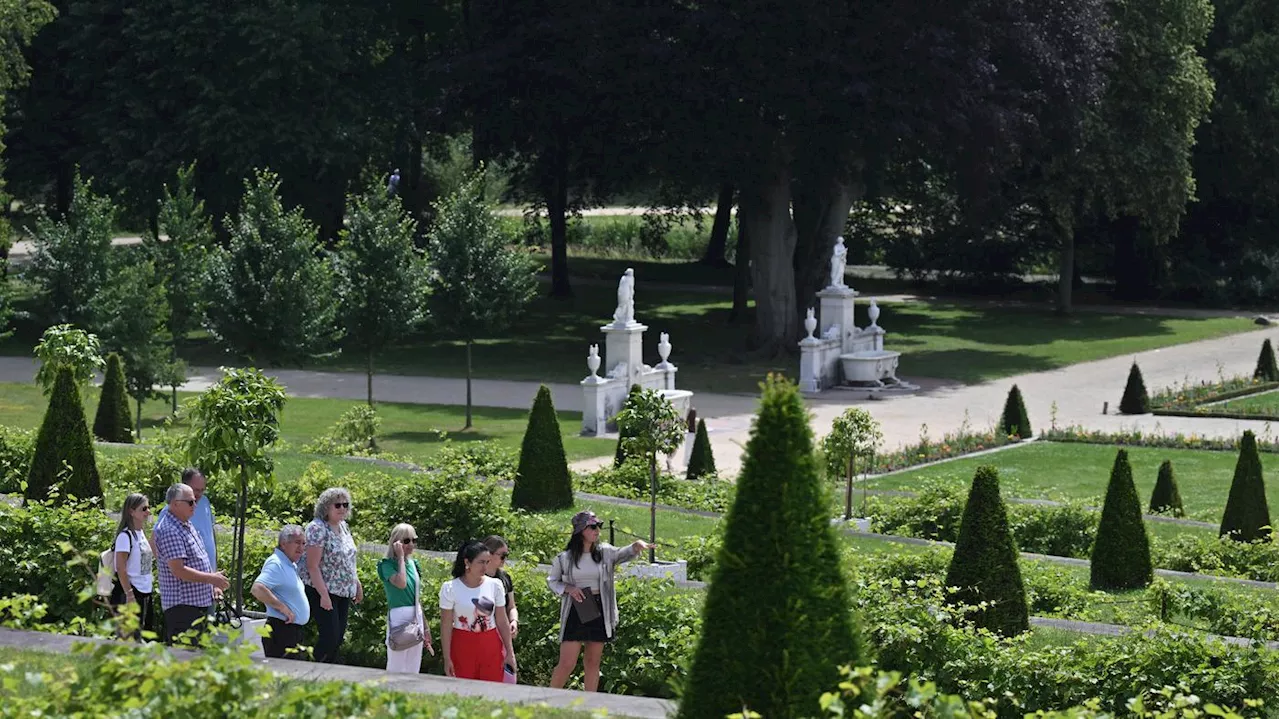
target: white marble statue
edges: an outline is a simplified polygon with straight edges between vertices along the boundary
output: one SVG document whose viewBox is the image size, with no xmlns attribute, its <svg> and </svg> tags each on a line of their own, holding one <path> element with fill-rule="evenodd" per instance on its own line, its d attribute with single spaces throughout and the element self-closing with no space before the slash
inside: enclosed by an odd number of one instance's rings
<svg viewBox="0 0 1280 719">
<path fill-rule="evenodd" d="M 833 251 L 831 261 L 831 268 L 830 287 L 841 288 L 846 287 L 845 280 L 845 274 L 847 251 L 844 242 L 844 238 L 841 236 L 837 238 Z"/>
<path fill-rule="evenodd" d="M 617 291 L 617 307 L 614 314 L 615 325 L 624 326 L 634 321 L 634 286 L 635 282 L 633 269 L 628 268 L 620 279 Z"/>
</svg>

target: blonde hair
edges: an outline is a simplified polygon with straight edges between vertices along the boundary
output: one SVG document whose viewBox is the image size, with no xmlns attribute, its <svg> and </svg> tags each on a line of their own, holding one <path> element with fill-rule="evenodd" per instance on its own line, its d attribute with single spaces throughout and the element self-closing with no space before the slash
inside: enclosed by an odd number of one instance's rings
<svg viewBox="0 0 1280 719">
<path fill-rule="evenodd" d="M 394 526 L 391 531 L 388 541 L 386 555 L 387 558 L 396 558 L 394 547 L 396 543 L 409 536 L 416 535 L 416 531 L 412 525 L 405 523 L 401 523 Z"/>
</svg>

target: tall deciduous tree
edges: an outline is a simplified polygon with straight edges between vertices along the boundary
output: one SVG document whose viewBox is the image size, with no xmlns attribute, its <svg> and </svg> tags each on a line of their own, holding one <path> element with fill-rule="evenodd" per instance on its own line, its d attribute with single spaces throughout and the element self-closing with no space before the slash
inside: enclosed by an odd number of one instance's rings
<svg viewBox="0 0 1280 719">
<path fill-rule="evenodd" d="M 648 464 L 650 484 L 650 528 L 649 543 L 656 543 L 656 520 L 658 481 L 657 458 L 658 453 L 669 454 L 677 449 L 684 438 L 685 430 L 684 422 L 673 405 L 656 390 L 643 388 L 628 397 L 627 403 L 616 417 L 620 435 L 625 435 L 624 448 L 629 456 L 643 456 Z M 654 549 L 650 548 L 649 558 L 651 562 L 655 559 Z"/>
<path fill-rule="evenodd" d="M 97 314 L 102 317 L 101 330 L 103 340 L 108 350 L 118 353 L 124 361 L 127 394 L 135 401 L 136 413 L 134 430 L 141 437 L 141 416 L 143 401 L 156 395 L 156 388 L 166 377 L 173 359 L 169 326 L 170 307 L 163 278 L 156 271 L 150 259 L 121 266 L 114 274 L 112 282 L 99 296 L 96 302 Z"/>
<path fill-rule="evenodd" d="M 205 325 L 224 348 L 266 365 L 293 363 L 330 351 L 341 335 L 337 320 L 338 301 L 332 264 L 319 243 L 316 226 L 297 207 L 286 212 L 279 195 L 280 179 L 268 169 L 245 181 L 245 192 L 239 214 L 226 220 L 231 236 L 229 247 L 214 249 L 209 259 L 208 306 Z"/>
<path fill-rule="evenodd" d="M 0 33 L 0 208 L 8 209 L 11 199 L 5 188 L 3 155 L 5 130 L 4 117 L 6 104 L 11 93 L 24 86 L 30 76 L 30 69 L 24 51 L 40 29 L 55 17 L 54 7 L 43 0 L 0 0 L 0 28 L 4 28 L 4 32 Z M 6 257 L 11 243 L 11 229 L 5 212 L 0 212 L 0 256 Z M 7 292 L 0 288 L 0 334 L 5 330 L 9 316 L 5 315 Z M 0 272 L 0 281 L 4 280 L 4 272 Z"/>
<path fill-rule="evenodd" d="M 34 236 L 35 251 L 26 275 L 37 286 L 39 319 L 49 324 L 69 323 L 87 327 L 95 327 L 92 304 L 95 297 L 110 280 L 110 256 L 116 209 L 109 198 L 95 194 L 89 182 L 77 173 L 74 178 L 72 199 L 65 218 L 57 220 L 43 213 L 37 220 Z"/>
<path fill-rule="evenodd" d="M 857 407 L 847 409 L 834 420 L 831 430 L 822 441 L 823 452 L 826 457 L 829 475 L 839 476 L 843 474 L 846 480 L 844 520 L 849 520 L 852 516 L 853 481 L 857 461 L 863 461 L 862 468 L 864 472 L 870 469 L 876 451 L 883 442 L 883 436 L 878 422 L 865 410 Z"/>
<path fill-rule="evenodd" d="M 345 227 L 340 232 L 336 259 L 337 289 L 340 300 L 340 315 L 348 347 L 359 351 L 366 362 L 368 404 L 372 407 L 374 366 L 377 353 L 414 332 L 426 318 L 428 267 L 422 253 L 414 247 L 416 223 L 404 213 L 399 198 L 386 192 L 379 182 L 362 194 L 349 198 Z"/>
<path fill-rule="evenodd" d="M 508 328 L 523 311 L 535 295 L 537 266 L 530 254 L 508 246 L 497 220 L 483 196 L 483 173 L 483 169 L 470 177 L 456 192 L 435 205 L 437 221 L 428 235 L 428 252 L 432 266 L 429 304 L 435 326 L 464 342 L 466 353 L 466 429 L 472 426 L 471 384 L 472 366 L 472 346 L 477 339 L 489 337 Z"/>
</svg>

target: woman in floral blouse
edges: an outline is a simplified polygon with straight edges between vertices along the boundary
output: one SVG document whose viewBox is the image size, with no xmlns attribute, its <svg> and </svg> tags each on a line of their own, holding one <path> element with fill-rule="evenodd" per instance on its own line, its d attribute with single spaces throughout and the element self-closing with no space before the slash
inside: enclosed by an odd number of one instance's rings
<svg viewBox="0 0 1280 719">
<path fill-rule="evenodd" d="M 319 662 L 334 663 L 346 632 L 350 602 L 360 603 L 363 599 L 363 589 L 356 573 L 356 546 L 346 521 L 352 510 L 351 496 L 345 488 L 330 488 L 322 492 L 315 504 L 314 520 L 306 528 L 306 552 L 298 567 L 298 574 L 304 583 L 311 613 L 317 624 L 319 633 L 314 659 Z"/>
</svg>

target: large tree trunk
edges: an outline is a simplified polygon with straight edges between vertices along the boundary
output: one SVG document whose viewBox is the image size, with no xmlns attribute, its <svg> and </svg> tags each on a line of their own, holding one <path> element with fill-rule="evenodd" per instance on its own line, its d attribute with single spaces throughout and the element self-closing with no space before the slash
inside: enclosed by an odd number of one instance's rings
<svg viewBox="0 0 1280 719">
<path fill-rule="evenodd" d="M 799 321 L 795 292 L 793 259 L 796 242 L 796 232 L 791 213 L 790 171 L 786 164 L 775 158 L 756 176 L 741 185 L 739 203 L 739 222 L 751 238 L 752 248 L 751 274 L 756 304 L 753 345 L 764 352 L 782 353 L 790 350 L 799 337 Z"/>
<path fill-rule="evenodd" d="M 551 293 L 553 297 L 566 298 L 572 296 L 567 261 L 567 220 L 566 216 L 568 203 L 568 156 L 564 144 L 568 140 L 562 136 L 551 150 L 548 160 L 550 164 L 545 201 L 547 207 L 551 234 Z"/>
<path fill-rule="evenodd" d="M 1072 310 L 1073 280 L 1075 269 L 1075 236 L 1073 224 L 1061 217 L 1057 217 L 1052 224 L 1060 242 L 1059 274 L 1058 287 L 1057 310 L 1059 314 L 1070 314 Z"/>
<path fill-rule="evenodd" d="M 716 267 L 729 267 L 726 257 L 727 240 L 731 223 L 734 200 L 735 189 L 733 185 L 727 183 L 721 186 L 717 202 L 717 209 L 708 244 L 700 263 Z"/>
<path fill-rule="evenodd" d="M 834 174 L 813 176 L 795 184 L 793 201 L 797 240 L 794 258 L 796 296 L 799 307 L 807 307 L 815 302 L 815 293 L 830 283 L 829 264 L 836 238 L 843 234 L 853 202 L 861 197 L 863 188 Z"/>
<path fill-rule="evenodd" d="M 743 226 L 741 219 L 739 219 L 734 265 L 733 302 L 730 318 L 730 322 L 746 323 L 748 316 L 748 304 L 750 285 L 751 254 L 749 237 Z"/>
</svg>

